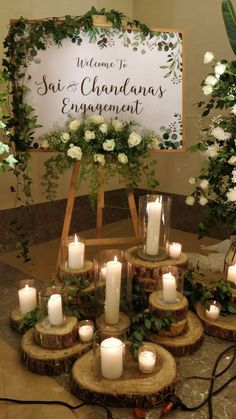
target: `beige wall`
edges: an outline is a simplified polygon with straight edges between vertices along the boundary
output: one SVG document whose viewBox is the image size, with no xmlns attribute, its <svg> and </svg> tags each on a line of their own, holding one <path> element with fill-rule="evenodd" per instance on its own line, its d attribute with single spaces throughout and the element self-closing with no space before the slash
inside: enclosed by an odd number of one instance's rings
<svg viewBox="0 0 236 419">
<path fill-rule="evenodd" d="M 93 5 L 99 9 L 103 7 L 121 10 L 127 15 L 142 21 L 151 27 L 178 29 L 183 29 L 185 34 L 186 72 L 185 105 L 186 109 L 186 141 L 187 147 L 196 142 L 198 135 L 198 129 L 197 125 L 199 110 L 193 104 L 203 99 L 200 85 L 201 81 L 212 67 L 202 64 L 204 52 L 211 49 L 218 58 L 233 58 L 233 54 L 230 48 L 226 34 L 221 13 L 221 0 L 145 0 L 116 0 L 89 0 L 85 1 L 67 0 L 40 0 L 9 0 L 1 5 L 0 28 L 0 45 L 7 34 L 7 27 L 11 18 L 18 18 L 22 15 L 27 18 L 41 18 L 51 16 L 62 16 L 66 14 L 77 15 L 82 14 Z M 160 182 L 159 190 L 179 194 L 187 194 L 191 189 L 187 178 L 198 173 L 200 164 L 198 155 L 185 153 L 159 153 L 155 155 L 158 163 L 158 178 Z M 34 202 L 43 202 L 42 189 L 40 183 L 40 179 L 43 169 L 43 156 L 33 156 L 31 165 L 32 169 Z M 11 175 L 5 174 L 0 176 L 0 209 L 14 207 L 14 194 L 9 193 L 9 188 L 14 179 Z M 69 173 L 61 180 L 57 198 L 66 197 L 70 175 Z M 79 194 L 87 193 L 87 186 L 83 185 Z M 114 181 L 109 185 L 111 189 L 118 186 L 118 182 Z M 236 0 L 231 1 L 236 9 Z"/>
<path fill-rule="evenodd" d="M 144 21 L 149 27 L 153 27 L 177 29 L 181 29 L 185 32 L 186 75 L 185 103 L 186 109 L 186 143 L 187 147 L 197 142 L 198 136 L 198 122 L 199 110 L 194 104 L 203 98 L 200 83 L 206 76 L 208 71 L 211 71 L 211 66 L 203 64 L 203 56 L 206 51 L 212 51 L 218 59 L 227 58 L 234 59 L 225 30 L 221 10 L 221 0 L 145 0 L 134 0 L 134 18 Z M 186 195 L 191 191 L 191 187 L 188 183 L 189 177 L 199 173 L 200 160 L 197 154 L 183 153 L 159 153 L 156 157 L 158 164 L 158 178 L 160 182 L 159 190 L 169 193 L 183 194 Z M 236 0 L 232 0 L 232 3 L 236 9 Z"/>
</svg>

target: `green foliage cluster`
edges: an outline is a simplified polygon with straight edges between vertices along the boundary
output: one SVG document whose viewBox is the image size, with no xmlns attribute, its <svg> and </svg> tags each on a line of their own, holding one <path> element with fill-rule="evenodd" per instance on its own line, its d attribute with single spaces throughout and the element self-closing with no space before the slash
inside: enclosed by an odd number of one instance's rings
<svg viewBox="0 0 236 419">
<path fill-rule="evenodd" d="M 198 279 L 200 274 L 191 269 L 187 269 L 185 273 L 184 284 L 184 291 L 185 295 L 189 301 L 190 309 L 194 310 L 194 307 L 197 302 L 200 301 L 207 307 L 210 300 L 218 301 L 221 305 L 221 315 L 236 314 L 236 306 L 231 301 L 232 292 L 232 288 L 236 288 L 235 284 L 230 281 L 222 279 L 215 281 L 210 281 L 209 285 L 205 285 Z"/>
</svg>

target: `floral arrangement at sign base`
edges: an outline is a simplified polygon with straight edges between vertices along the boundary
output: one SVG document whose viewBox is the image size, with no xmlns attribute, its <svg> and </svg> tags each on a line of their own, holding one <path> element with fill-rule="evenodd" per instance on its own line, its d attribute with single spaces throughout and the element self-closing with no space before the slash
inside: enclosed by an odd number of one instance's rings
<svg viewBox="0 0 236 419">
<path fill-rule="evenodd" d="M 199 107 L 204 107 L 201 118 L 207 117 L 212 110 L 219 110 L 220 113 L 214 115 L 209 124 L 208 119 L 206 128 L 203 123 L 201 130 L 201 140 L 195 145 L 190 147 L 189 151 L 193 152 L 200 151 L 204 159 L 200 175 L 189 179 L 190 184 L 194 185 L 194 189 L 191 195 L 187 196 L 186 201 L 187 205 L 192 205 L 197 201 L 205 208 L 203 221 L 198 226 L 198 231 L 200 238 L 207 234 L 211 228 L 218 224 L 219 221 L 223 222 L 227 230 L 228 235 L 236 233 L 236 86 L 236 61 L 217 60 L 212 52 L 209 51 L 205 53 L 203 62 L 206 64 L 212 64 L 213 69 L 202 83 L 203 94 L 209 98 L 207 102 L 203 101 L 197 103 Z M 232 3 L 228 0 L 223 0 L 222 5 L 222 10 L 226 28 L 232 48 L 236 55 L 236 16 L 233 10 Z"/>
<path fill-rule="evenodd" d="M 39 142 L 42 148 L 57 151 L 56 155 L 48 159 L 45 163 L 46 171 L 43 178 L 43 182 L 46 188 L 47 197 L 51 199 L 54 197 L 59 177 L 64 171 L 72 166 L 77 162 L 81 162 L 80 179 L 89 179 L 90 191 L 90 196 L 92 200 L 95 198 L 97 190 L 102 181 L 108 182 L 111 177 L 117 174 L 128 190 L 131 190 L 137 187 L 143 175 L 146 176 L 147 182 L 150 189 L 154 189 L 158 184 L 156 177 L 155 168 L 156 160 L 150 160 L 151 154 L 151 149 L 158 143 L 158 139 L 153 135 L 146 133 L 139 134 L 136 130 L 136 123 L 132 122 L 123 121 L 116 118 L 110 120 L 106 120 L 100 115 L 92 115 L 84 119 L 70 119 L 64 130 L 60 130 L 46 134 Z M 101 177 L 101 168 L 104 174 Z"/>
</svg>

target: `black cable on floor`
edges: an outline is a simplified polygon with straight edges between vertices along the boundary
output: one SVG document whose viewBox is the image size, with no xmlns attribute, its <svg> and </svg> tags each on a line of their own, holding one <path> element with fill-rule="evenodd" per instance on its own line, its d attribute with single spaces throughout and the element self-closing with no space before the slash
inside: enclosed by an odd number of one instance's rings
<svg viewBox="0 0 236 419">
<path fill-rule="evenodd" d="M 63 406 L 72 410 L 75 410 L 80 408 L 86 405 L 92 405 L 99 406 L 105 409 L 107 414 L 107 419 L 113 419 L 112 413 L 110 408 L 103 404 L 98 402 L 83 402 L 78 405 L 73 406 L 66 402 L 54 400 L 23 400 L 10 398 L 6 398 L 0 397 L 0 401 L 10 402 L 20 404 L 29 404 L 34 405 L 38 404 L 45 405 L 58 405 Z"/>
</svg>

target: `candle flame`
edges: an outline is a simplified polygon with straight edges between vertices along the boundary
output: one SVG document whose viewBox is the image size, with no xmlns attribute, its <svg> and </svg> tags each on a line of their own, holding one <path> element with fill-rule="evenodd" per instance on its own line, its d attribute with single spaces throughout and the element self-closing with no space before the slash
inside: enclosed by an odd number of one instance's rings
<svg viewBox="0 0 236 419">
<path fill-rule="evenodd" d="M 29 288 L 28 284 L 26 284 L 25 287 L 26 290 L 30 289 Z"/>
<path fill-rule="evenodd" d="M 76 234 L 75 233 L 74 242 L 77 243 L 78 243 L 78 238 Z"/>
<path fill-rule="evenodd" d="M 117 256 L 114 257 L 114 258 L 115 263 L 116 262 L 118 261 Z"/>
</svg>

